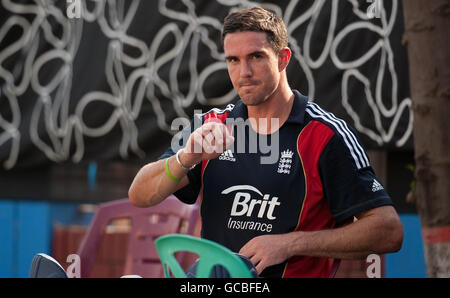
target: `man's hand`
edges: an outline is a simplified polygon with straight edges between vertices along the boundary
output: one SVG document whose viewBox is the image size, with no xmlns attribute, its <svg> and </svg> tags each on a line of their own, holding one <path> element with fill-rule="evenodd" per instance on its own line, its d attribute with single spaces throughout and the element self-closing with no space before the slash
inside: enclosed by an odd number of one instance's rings
<svg viewBox="0 0 450 298">
<path fill-rule="evenodd" d="M 288 247 L 289 247 L 288 242 L 289 234 L 282 234 L 278 235 L 264 235 L 253 238 L 242 247 L 239 253 L 245 256 L 250 259 L 252 263 L 256 266 L 256 269 L 259 275 L 267 267 L 281 263 L 289 258 Z"/>
<path fill-rule="evenodd" d="M 228 147 L 235 141 L 230 127 L 228 127 L 219 120 L 215 118 L 210 118 L 203 125 L 195 130 L 190 136 L 185 147 L 180 154 L 180 161 L 185 167 L 189 167 L 198 163 L 204 160 L 211 160 L 217 158 Z"/>
</svg>

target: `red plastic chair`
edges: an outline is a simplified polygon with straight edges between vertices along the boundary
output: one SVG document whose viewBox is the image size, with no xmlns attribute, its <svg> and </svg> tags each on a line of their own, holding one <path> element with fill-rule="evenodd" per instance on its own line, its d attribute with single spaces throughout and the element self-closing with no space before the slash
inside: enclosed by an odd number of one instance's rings
<svg viewBox="0 0 450 298">
<path fill-rule="evenodd" d="M 81 277 L 89 277 L 106 228 L 111 221 L 115 219 L 127 218 L 131 219 L 131 230 L 129 236 L 129 240 L 125 266 L 123 275 L 134 274 L 143 277 L 164 277 L 163 268 L 161 264 L 153 241 L 160 236 L 173 233 L 183 233 L 192 235 L 199 215 L 198 209 L 198 205 L 188 205 L 181 202 L 174 196 L 170 196 L 159 204 L 148 208 L 139 208 L 132 205 L 128 199 L 123 199 L 101 204 L 100 205 L 94 217 L 77 253 L 80 257 L 81 262 L 80 267 L 81 273 Z M 179 254 L 178 261 L 183 262 L 185 254 Z"/>
</svg>

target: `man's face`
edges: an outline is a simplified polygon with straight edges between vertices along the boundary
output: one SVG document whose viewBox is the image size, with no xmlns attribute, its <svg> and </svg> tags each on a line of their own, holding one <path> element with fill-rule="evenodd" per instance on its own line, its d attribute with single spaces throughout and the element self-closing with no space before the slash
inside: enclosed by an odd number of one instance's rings
<svg viewBox="0 0 450 298">
<path fill-rule="evenodd" d="M 252 106 L 257 105 L 267 100 L 275 91 L 279 85 L 280 77 L 280 72 L 278 55 L 274 52 L 267 39 L 266 33 L 262 32 L 255 32 L 246 31 L 226 34 L 224 41 L 224 49 L 230 78 L 235 89 L 238 93 L 244 104 Z"/>
</svg>

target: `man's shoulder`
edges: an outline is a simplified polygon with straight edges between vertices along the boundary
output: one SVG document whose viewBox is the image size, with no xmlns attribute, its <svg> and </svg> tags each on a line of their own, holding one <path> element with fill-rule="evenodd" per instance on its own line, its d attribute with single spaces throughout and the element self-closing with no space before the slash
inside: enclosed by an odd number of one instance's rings
<svg viewBox="0 0 450 298">
<path fill-rule="evenodd" d="M 355 129 L 350 125 L 343 119 L 336 116 L 333 113 L 326 110 L 316 103 L 308 101 L 305 108 L 306 120 L 305 122 L 306 124 L 312 121 L 316 121 L 320 122 L 324 125 L 331 129 L 337 136 L 342 137 L 349 137 L 356 140 L 357 138 Z"/>
<path fill-rule="evenodd" d="M 339 144 L 343 148 L 345 148 L 355 162 L 358 169 L 364 168 L 370 166 L 368 158 L 364 148 L 356 132 L 347 122 L 342 119 L 337 117 L 332 113 L 325 110 L 317 104 L 309 101 L 306 106 L 306 113 L 308 116 L 308 122 L 314 121 L 318 121 L 325 125 L 334 132 L 334 144 Z"/>
<path fill-rule="evenodd" d="M 322 108 L 319 104 L 309 101 L 306 104 L 305 112 L 307 115 L 309 119 L 307 120 L 312 121 L 318 121 L 329 127 L 333 130 L 335 130 L 340 127 L 343 126 L 347 126 L 347 123 L 342 119 L 337 117 L 332 113 Z"/>
</svg>

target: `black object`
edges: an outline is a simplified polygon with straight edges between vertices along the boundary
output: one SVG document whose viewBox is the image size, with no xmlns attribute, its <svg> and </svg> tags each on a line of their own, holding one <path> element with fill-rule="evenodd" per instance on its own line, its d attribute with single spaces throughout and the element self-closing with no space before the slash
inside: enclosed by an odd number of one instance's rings
<svg viewBox="0 0 450 298">
<path fill-rule="evenodd" d="M 63 267 L 53 258 L 45 254 L 42 253 L 35 255 L 32 261 L 29 277 L 32 278 L 68 278 L 68 277 Z"/>
</svg>

